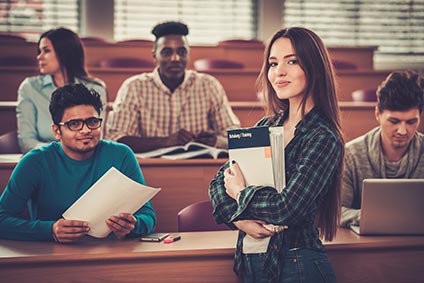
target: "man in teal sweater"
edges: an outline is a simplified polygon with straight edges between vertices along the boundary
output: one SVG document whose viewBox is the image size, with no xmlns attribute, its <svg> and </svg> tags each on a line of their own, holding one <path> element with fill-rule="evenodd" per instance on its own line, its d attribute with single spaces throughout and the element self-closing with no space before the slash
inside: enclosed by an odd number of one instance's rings
<svg viewBox="0 0 424 283">
<path fill-rule="evenodd" d="M 131 149 L 125 145 L 108 141 L 100 140 L 101 126 L 102 121 L 99 117 L 102 109 L 102 105 L 99 94 L 93 90 L 89 90 L 81 84 L 75 84 L 62 87 L 53 92 L 49 109 L 53 120 L 52 129 L 57 141 L 29 152 L 23 157 L 14 170 L 9 181 L 0 199 L 0 238 L 19 240 L 54 240 L 60 242 L 73 242 L 87 234 L 90 228 L 87 222 L 75 220 L 64 220 L 61 215 L 104 174 L 113 166 L 131 179 L 141 184 L 145 183 L 140 167 Z M 110 216 L 106 223 L 116 237 L 121 239 L 127 237 L 144 235 L 152 232 L 156 222 L 156 216 L 149 201 L 133 214 L 123 212 L 116 216 Z M 29 219 L 25 219 L 22 215 L 28 206 Z"/>
</svg>

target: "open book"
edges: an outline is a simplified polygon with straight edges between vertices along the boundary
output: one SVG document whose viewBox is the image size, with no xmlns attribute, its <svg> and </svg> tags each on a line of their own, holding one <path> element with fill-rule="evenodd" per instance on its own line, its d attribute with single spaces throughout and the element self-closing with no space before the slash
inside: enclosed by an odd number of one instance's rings
<svg viewBox="0 0 424 283">
<path fill-rule="evenodd" d="M 112 167 L 94 184 L 71 206 L 62 214 L 65 219 L 76 220 L 80 220 L 88 222 L 90 227 L 89 235 L 99 238 L 105 238 L 111 231 L 104 221 L 113 215 L 117 215 L 122 212 L 134 213 L 162 189 L 152 188 L 138 183 L 129 178 L 113 167 Z"/>
<path fill-rule="evenodd" d="M 149 158 L 160 157 L 166 159 L 176 160 L 179 159 L 202 158 L 228 158 L 228 150 L 224 149 L 217 148 L 200 143 L 196 142 L 190 142 L 182 146 L 174 146 L 155 150 L 143 153 L 137 153 L 135 157 L 142 158 Z"/>
</svg>

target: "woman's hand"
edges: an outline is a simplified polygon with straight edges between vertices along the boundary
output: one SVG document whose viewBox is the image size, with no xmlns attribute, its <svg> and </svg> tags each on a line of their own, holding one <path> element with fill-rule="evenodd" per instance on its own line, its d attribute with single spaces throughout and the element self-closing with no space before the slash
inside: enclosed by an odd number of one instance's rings
<svg viewBox="0 0 424 283">
<path fill-rule="evenodd" d="M 233 160 L 231 163 L 230 167 L 225 170 L 224 173 L 224 185 L 226 189 L 227 194 L 232 198 L 236 200 L 238 200 L 240 193 L 245 187 L 245 183 L 243 174 L 240 169 L 237 163 Z"/>
<path fill-rule="evenodd" d="M 272 236 L 274 235 L 274 231 L 273 233 L 262 226 L 266 224 L 267 223 L 261 220 L 239 220 L 241 221 L 233 222 L 233 224 L 240 230 L 241 230 L 246 233 L 252 237 L 256 239 Z"/>
</svg>

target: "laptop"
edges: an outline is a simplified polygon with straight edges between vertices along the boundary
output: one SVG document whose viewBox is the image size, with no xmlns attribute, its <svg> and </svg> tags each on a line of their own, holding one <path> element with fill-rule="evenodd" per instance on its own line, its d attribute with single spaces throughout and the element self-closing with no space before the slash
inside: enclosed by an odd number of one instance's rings
<svg viewBox="0 0 424 283">
<path fill-rule="evenodd" d="M 361 208 L 361 215 L 360 226 L 351 226 L 351 229 L 359 235 L 424 235 L 424 179 L 365 179 L 363 182 Z"/>
</svg>

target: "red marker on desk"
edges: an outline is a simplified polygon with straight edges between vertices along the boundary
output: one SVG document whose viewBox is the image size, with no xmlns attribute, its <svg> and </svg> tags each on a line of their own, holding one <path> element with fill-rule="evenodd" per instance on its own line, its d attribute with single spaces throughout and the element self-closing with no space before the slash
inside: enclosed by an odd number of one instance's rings
<svg viewBox="0 0 424 283">
<path fill-rule="evenodd" d="M 172 236 L 168 236 L 164 241 L 164 243 L 169 244 L 167 243 L 172 243 L 181 239 L 181 236 L 174 236 L 176 237 Z"/>
</svg>

